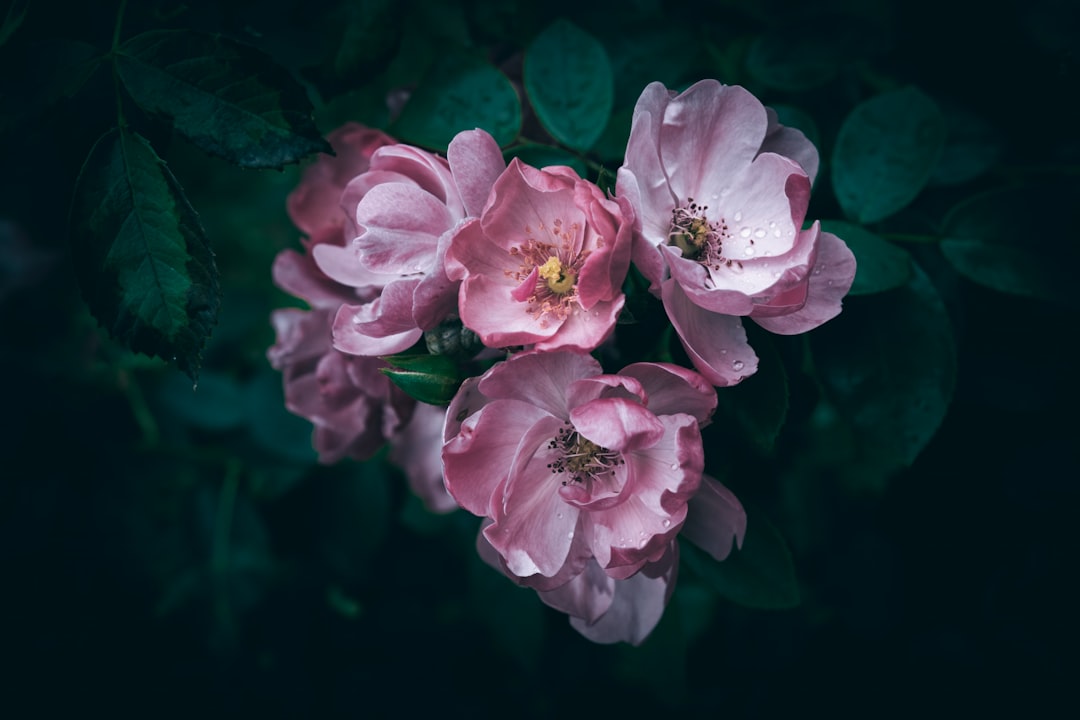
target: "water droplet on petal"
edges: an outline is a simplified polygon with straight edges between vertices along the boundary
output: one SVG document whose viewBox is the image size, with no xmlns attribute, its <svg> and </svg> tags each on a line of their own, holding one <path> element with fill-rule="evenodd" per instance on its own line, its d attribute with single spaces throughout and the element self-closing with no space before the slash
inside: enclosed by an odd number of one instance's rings
<svg viewBox="0 0 1080 720">
<path fill-rule="evenodd" d="M 773 233 L 774 237 L 779 238 L 780 238 L 782 234 L 780 229 L 778 228 L 773 231 Z"/>
<path fill-rule="evenodd" d="M 569 531 L 567 535 L 568 539 L 573 539 L 574 535 L 574 533 L 573 531 Z"/>
<path fill-rule="evenodd" d="M 755 251 L 754 247 L 752 246 L 746 246 L 744 250 L 744 255 L 748 257 L 754 255 Z"/>
<path fill-rule="evenodd" d="M 771 273 L 773 278 L 779 278 L 781 274 L 779 271 L 775 271 L 775 270 Z"/>
<path fill-rule="evenodd" d="M 740 236 L 743 238 L 748 238 L 751 236 L 752 232 L 751 228 L 747 227 L 743 227 L 740 231 Z"/>
<path fill-rule="evenodd" d="M 563 513 L 557 511 L 556 516 L 559 520 L 560 519 L 563 517 Z"/>
<path fill-rule="evenodd" d="M 679 468 L 679 464 L 677 463 L 672 463 L 671 465 L 671 469 L 674 470 L 678 470 Z"/>
<path fill-rule="evenodd" d="M 741 371 L 744 366 L 744 361 L 737 360 L 732 363 L 733 370 L 737 371 Z"/>
<path fill-rule="evenodd" d="M 754 233 L 755 238 L 761 239 L 765 237 L 767 233 L 763 228 L 757 228 Z"/>
<path fill-rule="evenodd" d="M 720 196 L 724 196 L 728 195 L 731 191 L 730 187 L 725 187 L 720 190 Z"/>
<path fill-rule="evenodd" d="M 669 519 L 664 519 L 662 522 L 662 526 L 666 528 L 670 526 L 671 522 Z"/>
<path fill-rule="evenodd" d="M 775 228 L 776 226 L 776 222 L 770 222 L 769 225 L 770 228 Z"/>
<path fill-rule="evenodd" d="M 728 351 L 725 349 L 721 349 L 720 352 L 721 355 L 726 355 Z"/>
<path fill-rule="evenodd" d="M 742 220 L 742 215 L 741 211 L 737 211 L 734 215 L 733 218 L 734 222 L 738 222 Z"/>
</svg>

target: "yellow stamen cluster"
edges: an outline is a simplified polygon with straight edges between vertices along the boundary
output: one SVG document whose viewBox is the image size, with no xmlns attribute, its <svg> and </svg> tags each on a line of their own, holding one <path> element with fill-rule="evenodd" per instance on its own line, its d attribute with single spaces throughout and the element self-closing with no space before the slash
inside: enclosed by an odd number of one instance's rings
<svg viewBox="0 0 1080 720">
<path fill-rule="evenodd" d="M 545 280 L 549 289 L 553 292 L 560 295 L 564 294 L 572 289 L 576 279 L 576 275 L 564 267 L 561 262 L 557 257 L 552 256 L 538 268 L 538 275 Z"/>
</svg>

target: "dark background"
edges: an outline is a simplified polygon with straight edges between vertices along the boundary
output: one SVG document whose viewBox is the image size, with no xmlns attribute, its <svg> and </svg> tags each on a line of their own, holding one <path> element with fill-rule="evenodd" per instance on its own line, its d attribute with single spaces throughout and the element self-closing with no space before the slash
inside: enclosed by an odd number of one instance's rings
<svg viewBox="0 0 1080 720">
<path fill-rule="evenodd" d="M 804 604 L 791 611 L 752 610 L 717 601 L 681 581 L 664 624 L 684 623 L 638 649 L 591 645 L 524 591 L 512 595 L 470 555 L 473 517 L 424 518 L 392 470 L 274 463 L 252 430 L 180 426 L 164 387 L 180 375 L 116 349 L 86 314 L 67 252 L 66 217 L 71 190 L 86 149 L 99 132 L 91 118 L 114 103 L 108 74 L 99 72 L 89 94 L 0 135 L 0 219 L 22 227 L 25 247 L 6 236 L 0 273 L 0 368 L 4 382 L 0 459 L 0 716 L 29 717 L 104 710 L 121 716 L 466 714 L 543 717 L 597 710 L 635 714 L 674 708 L 713 716 L 762 716 L 830 709 L 873 717 L 899 710 L 930 714 L 1019 711 L 1031 718 L 1059 708 L 1075 675 L 1075 644 L 1069 628 L 1076 601 L 1076 363 L 1071 349 L 1077 314 L 1044 302 L 996 293 L 944 272 L 931 247 L 912 250 L 946 297 L 957 340 L 959 369 L 954 401 L 937 435 L 912 466 L 872 492 L 840 481 L 828 465 L 802 462 L 815 438 L 795 430 L 782 438 L 778 452 L 802 453 L 772 464 L 749 495 L 770 507 L 792 546 Z M 889 38 L 867 64 L 875 76 L 916 85 L 940 102 L 958 102 L 991 122 L 1002 138 L 1002 164 L 973 188 L 1032 181 L 1025 169 L 1056 165 L 1075 180 L 1080 155 L 1071 108 L 1078 93 L 1078 11 L 1068 3 L 1020 2 L 970 9 L 942 2 L 881 2 L 866 11 Z M 270 375 L 262 352 L 274 340 L 265 317 L 288 300 L 269 285 L 273 254 L 297 241 L 282 207 L 298 173 L 239 171 L 165 136 L 170 160 L 213 236 L 226 295 L 204 366 L 250 388 Z M 586 9 L 558 2 L 521 12 L 533 28 L 562 13 L 598 34 L 606 19 L 622 33 L 647 33 L 634 15 L 688 20 L 686 43 L 743 36 L 798 20 L 802 3 L 635 4 Z M 288 67 L 306 67 L 332 4 L 192 3 L 169 4 L 179 20 L 256 41 Z M 100 5 L 33 3 L 24 31 L 108 43 L 116 9 Z M 827 142 L 855 101 L 848 69 L 815 91 L 769 97 L 809 108 Z M 1032 208 L 1032 242 L 1054 249 L 1077 240 L 1074 204 Z M 224 502 L 232 502 L 232 575 L 213 574 L 215 525 Z M 508 57 L 518 37 L 501 43 L 478 31 L 479 41 Z M 811 217 L 837 215 L 828 194 L 811 204 Z M 147 450 L 147 416 L 162 442 Z M 153 20 L 130 9 L 132 30 Z M 36 68 L 5 65 L 2 73 L 33 73 Z M 359 481 L 379 484 L 379 492 L 355 489 Z M 810 416 L 795 397 L 795 421 Z M 928 205 L 957 199 L 946 190 Z M 833 3 L 841 15 L 855 4 Z"/>
</svg>

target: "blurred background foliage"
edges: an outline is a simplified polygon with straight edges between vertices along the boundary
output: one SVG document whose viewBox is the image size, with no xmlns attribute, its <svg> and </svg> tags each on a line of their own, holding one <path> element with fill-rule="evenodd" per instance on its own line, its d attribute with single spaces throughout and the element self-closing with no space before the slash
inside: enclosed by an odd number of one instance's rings
<svg viewBox="0 0 1080 720">
<path fill-rule="evenodd" d="M 2 714 L 37 716 L 98 707 L 140 716 L 474 713 L 537 716 L 593 708 L 636 713 L 677 709 L 736 717 L 830 707 L 869 715 L 941 702 L 958 712 L 1016 704 L 1030 714 L 1062 690 L 1073 647 L 1063 630 L 1072 611 L 1077 381 L 1069 334 L 1076 326 L 1077 236 L 1070 220 L 1080 184 L 1080 147 L 1065 109 L 1079 89 L 1080 12 L 1072 3 L 1030 0 L 971 15 L 960 2 L 725 0 L 713 3 L 366 0 L 132 2 L 124 18 L 123 39 L 159 29 L 209 32 L 266 54 L 264 63 L 307 91 L 319 135 L 353 119 L 438 150 L 459 130 L 481 122 L 528 163 L 568 163 L 606 184 L 621 161 L 634 101 L 650 80 L 680 88 L 704 76 L 747 87 L 817 143 L 823 159 L 809 214 L 848 241 L 860 259 L 859 274 L 842 316 L 804 338 L 750 337 L 763 360 L 760 374 L 722 395 L 716 422 L 706 434 L 708 467 L 747 503 L 751 531 L 786 539 L 797 589 L 686 557 L 674 597 L 656 633 L 640 648 L 594 646 L 576 634 L 565 619 L 481 564 L 472 548 L 478 521 L 465 513 L 431 516 L 385 459 L 320 467 L 310 446 L 310 424 L 284 410 L 280 377 L 266 362 L 270 309 L 296 303 L 269 281 L 273 257 L 299 240 L 284 208 L 301 166 L 256 170 L 214 155 L 145 102 L 120 101 L 126 117 L 168 165 L 201 220 L 219 272 L 220 312 L 201 354 L 198 386 L 166 362 L 129 351 L 100 327 L 80 289 L 80 246 L 69 241 L 77 179 L 94 141 L 116 124 L 117 96 L 108 56 L 118 9 L 93 3 L 0 1 L 0 365 L 8 383 L 3 418 L 0 523 L 5 573 L 0 600 L 0 642 L 6 666 Z M 579 78 L 597 104 L 584 107 L 545 96 L 545 63 L 562 44 L 580 54 L 566 63 L 610 68 L 611 86 Z M 619 328 L 626 347 L 657 334 L 657 304 L 631 294 L 635 325 Z M 782 556 L 753 567 L 788 568 Z"/>
</svg>

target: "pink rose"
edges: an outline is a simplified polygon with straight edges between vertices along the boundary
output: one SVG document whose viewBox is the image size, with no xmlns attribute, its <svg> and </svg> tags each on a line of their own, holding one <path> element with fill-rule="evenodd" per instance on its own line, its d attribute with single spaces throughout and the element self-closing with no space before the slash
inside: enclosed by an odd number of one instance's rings
<svg viewBox="0 0 1080 720">
<path fill-rule="evenodd" d="M 820 230 L 818 223 L 802 230 L 810 192 L 811 176 L 817 169 L 817 153 L 798 131 L 783 127 L 747 90 L 706 79 L 675 95 L 658 82 L 648 85 L 636 105 L 624 166 L 618 172 L 617 191 L 634 209 L 633 260 L 662 299 L 668 315 L 696 369 L 717 386 L 733 385 L 756 371 L 757 357 L 747 343 L 741 317 L 748 316 L 767 330 L 781 334 L 796 334 L 812 329 L 838 314 L 855 272 L 855 259 L 841 239 Z"/>
<path fill-rule="evenodd" d="M 716 405 L 715 391 L 697 373 L 668 364 L 637 363 L 613 375 L 604 374 L 593 357 L 572 352 L 532 352 L 518 355 L 465 382 L 448 408 L 443 450 L 446 487 L 462 508 L 493 521 L 483 532 L 512 575 L 538 590 L 554 590 L 582 573 L 592 558 L 609 577 L 622 580 L 663 557 L 687 516 L 687 500 L 699 489 L 704 459 L 699 426 L 708 420 Z"/>
<path fill-rule="evenodd" d="M 624 302 L 621 286 L 630 262 L 630 237 L 629 208 L 605 197 L 598 187 L 580 178 L 571 168 L 555 166 L 537 170 L 515 159 L 497 181 L 481 217 L 464 225 L 454 236 L 447 258 L 447 270 L 452 278 L 462 280 L 459 301 L 462 322 L 489 347 L 528 345 L 545 350 L 572 348 L 587 351 L 594 349 L 611 333 Z"/>
<path fill-rule="evenodd" d="M 283 373 L 286 407 L 293 413 L 308 419 L 314 424 L 313 445 L 322 463 L 333 464 L 347 456 L 360 460 L 369 459 L 388 437 L 396 433 L 409 418 L 415 402 L 394 386 L 379 370 L 386 364 L 380 359 L 348 356 L 331 348 L 331 312 L 325 309 L 307 311 L 289 308 L 274 311 L 271 315 L 278 342 L 267 351 L 271 365 Z"/>
<path fill-rule="evenodd" d="M 493 184 L 505 166 L 495 140 L 481 129 L 459 133 L 450 144 L 446 159 L 404 144 L 381 147 L 372 155 L 370 167 L 349 182 L 340 199 L 355 224 L 355 234 L 343 248 L 328 244 L 317 246 L 312 253 L 319 268 L 339 283 L 356 288 L 381 287 L 377 296 L 359 305 L 347 304 L 338 311 L 334 324 L 334 345 L 342 351 L 359 355 L 385 355 L 403 351 L 415 343 L 423 334 L 457 311 L 457 283 L 446 276 L 444 260 L 451 235 L 465 218 L 478 216 Z"/>
</svg>

